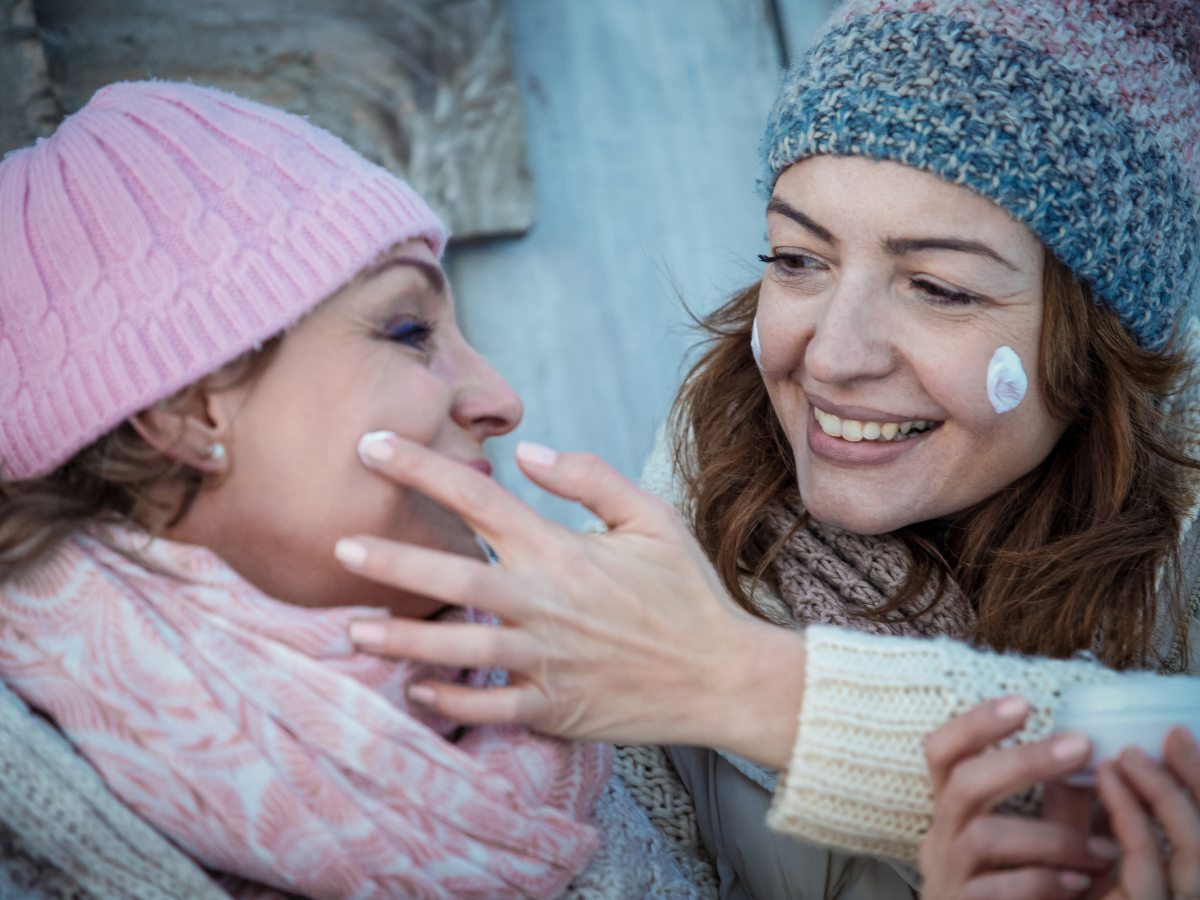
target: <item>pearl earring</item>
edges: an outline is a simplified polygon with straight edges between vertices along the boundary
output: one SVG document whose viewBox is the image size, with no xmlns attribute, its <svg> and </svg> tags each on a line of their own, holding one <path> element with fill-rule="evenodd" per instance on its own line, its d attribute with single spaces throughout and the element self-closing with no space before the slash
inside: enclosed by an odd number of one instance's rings
<svg viewBox="0 0 1200 900">
<path fill-rule="evenodd" d="M 216 461 L 223 459 L 227 453 L 223 443 L 217 442 L 208 447 L 206 455 L 209 459 Z"/>
</svg>

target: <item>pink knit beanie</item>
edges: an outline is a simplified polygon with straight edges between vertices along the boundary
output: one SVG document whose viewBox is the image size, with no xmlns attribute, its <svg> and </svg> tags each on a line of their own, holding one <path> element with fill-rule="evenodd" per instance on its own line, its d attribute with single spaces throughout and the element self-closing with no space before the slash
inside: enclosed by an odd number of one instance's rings
<svg viewBox="0 0 1200 900">
<path fill-rule="evenodd" d="M 392 245 L 420 236 L 440 256 L 448 235 L 442 223 L 408 185 L 301 118 L 216 90 L 165 81 L 105 86 L 51 137 L 7 156 L 0 165 L 0 476 L 12 480 L 47 474 L 129 416 L 203 377 L 292 324 Z"/>
</svg>

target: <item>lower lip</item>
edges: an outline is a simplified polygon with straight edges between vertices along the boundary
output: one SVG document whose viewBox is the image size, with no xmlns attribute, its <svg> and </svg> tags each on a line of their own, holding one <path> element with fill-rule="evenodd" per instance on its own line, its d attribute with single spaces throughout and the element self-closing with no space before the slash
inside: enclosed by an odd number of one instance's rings
<svg viewBox="0 0 1200 900">
<path fill-rule="evenodd" d="M 466 464 L 481 472 L 485 475 L 490 477 L 493 473 L 493 466 L 486 460 L 475 460 Z"/>
<path fill-rule="evenodd" d="M 835 464 L 845 466 L 868 466 L 885 465 L 912 451 L 938 429 L 931 429 L 902 441 L 863 441 L 853 442 L 827 435 L 817 421 L 811 405 L 808 414 L 807 442 L 809 450 L 820 459 Z"/>
</svg>

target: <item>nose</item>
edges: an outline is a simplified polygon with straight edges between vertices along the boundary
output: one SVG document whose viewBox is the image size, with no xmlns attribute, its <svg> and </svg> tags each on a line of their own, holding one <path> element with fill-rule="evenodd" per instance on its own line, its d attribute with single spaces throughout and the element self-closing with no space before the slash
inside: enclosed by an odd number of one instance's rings
<svg viewBox="0 0 1200 900">
<path fill-rule="evenodd" d="M 829 385 L 883 377 L 894 367 L 894 356 L 884 304 L 877 302 L 887 286 L 874 284 L 868 277 L 848 277 L 842 279 L 827 300 L 815 323 L 815 327 L 805 352 L 804 362 L 807 373 L 818 381 Z"/>
<path fill-rule="evenodd" d="M 461 350 L 460 377 L 451 414 L 456 424 L 470 432 L 480 441 L 511 432 L 520 422 L 523 416 L 523 404 L 515 391 L 487 361 L 464 341 Z"/>
</svg>

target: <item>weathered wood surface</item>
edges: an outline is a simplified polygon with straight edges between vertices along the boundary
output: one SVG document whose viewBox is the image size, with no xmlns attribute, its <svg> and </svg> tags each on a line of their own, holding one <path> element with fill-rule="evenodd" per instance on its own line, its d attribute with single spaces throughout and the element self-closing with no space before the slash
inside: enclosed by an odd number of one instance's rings
<svg viewBox="0 0 1200 900">
<path fill-rule="evenodd" d="M 776 41 L 763 0 L 604 0 L 600 2 L 514 0 L 510 7 L 518 83 L 526 96 L 531 164 L 539 191 L 539 221 L 525 238 L 456 250 L 448 262 L 467 336 L 523 395 L 526 421 L 514 435 L 494 441 L 490 452 L 499 480 L 542 511 L 570 525 L 583 523 L 587 514 L 530 486 L 511 461 L 516 439 L 531 439 L 565 450 L 586 450 L 600 454 L 628 475 L 636 476 L 679 382 L 686 352 L 697 339 L 680 298 L 704 312 L 762 272 L 755 255 L 764 250 L 764 202 L 757 191 L 759 142 L 781 75 Z"/>
<path fill-rule="evenodd" d="M 407 178 L 448 222 L 458 240 L 524 233 L 536 217 L 536 199 L 527 164 L 524 113 L 519 90 L 514 82 L 506 12 L 500 0 L 81 0 L 36 0 L 36 10 L 55 88 L 67 113 L 80 108 L 98 87 L 116 81 L 151 77 L 213 85 L 308 117 L 348 141 L 366 156 Z"/>
<path fill-rule="evenodd" d="M 50 134 L 61 118 L 61 111 L 52 90 L 31 0 L 0 0 L 0 155 L 10 149 L 33 143 L 37 138 Z"/>
</svg>

